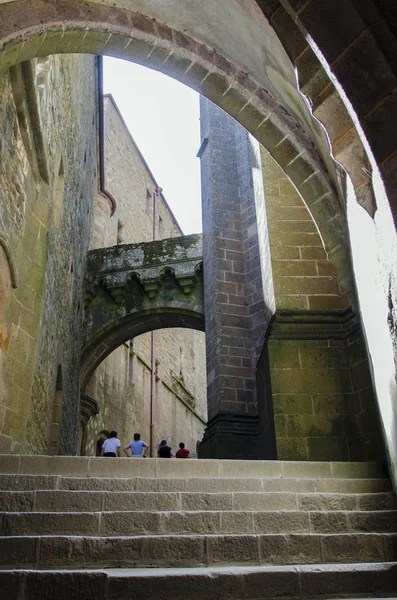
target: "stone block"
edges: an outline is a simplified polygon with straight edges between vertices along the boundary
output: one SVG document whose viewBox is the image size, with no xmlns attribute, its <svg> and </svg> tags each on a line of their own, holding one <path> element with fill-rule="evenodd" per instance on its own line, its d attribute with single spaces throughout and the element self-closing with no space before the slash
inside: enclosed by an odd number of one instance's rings
<svg viewBox="0 0 397 600">
<path fill-rule="evenodd" d="M 339 535 L 323 536 L 322 542 L 324 561 L 333 561 L 337 556 L 339 562 L 380 562 L 388 560 L 385 542 L 381 535 L 363 534 L 359 535 L 349 534 Z"/>
<path fill-rule="evenodd" d="M 136 487 L 136 491 L 149 491 L 170 492 L 176 492 L 187 491 L 187 479 L 183 479 L 169 478 L 159 479 L 155 480 L 147 478 L 137 478 Z"/>
<path fill-rule="evenodd" d="M 58 510 L 71 512 L 98 511 L 102 510 L 103 496 L 102 492 L 76 491 L 72 491 L 68 492 L 59 490 L 61 491 L 37 491 L 35 499 L 35 509 L 39 511 L 53 512 Z"/>
<path fill-rule="evenodd" d="M 299 577 L 297 570 L 291 569 L 285 570 L 281 567 L 276 566 L 271 569 L 258 569 L 244 576 L 244 589 L 246 598 L 259 598 L 263 599 L 268 598 L 274 599 L 275 598 L 299 598 L 300 594 Z"/>
<path fill-rule="evenodd" d="M 300 494 L 298 498 L 298 505 L 301 510 L 310 511 L 343 511 L 356 509 L 356 499 L 354 495 L 332 493 L 330 494 L 322 494 L 318 493 L 309 495 L 304 494 Z"/>
<path fill-rule="evenodd" d="M 341 565 L 323 565 L 321 569 L 306 567 L 300 576 L 301 584 L 302 596 L 309 598 L 314 598 L 318 596 L 320 590 L 324 590 L 324 594 L 328 596 L 332 595 L 338 597 L 348 594 L 352 597 L 365 596 L 369 594 L 373 594 L 377 595 L 382 594 L 395 593 L 395 585 L 397 570 L 396 565 L 367 564 Z"/>
<path fill-rule="evenodd" d="M 126 458 L 91 458 L 89 461 L 89 477 L 114 477 L 127 478 L 136 476 L 145 477 L 154 477 L 156 474 L 156 460 L 148 459 L 142 460 Z"/>
<path fill-rule="evenodd" d="M 208 538 L 209 546 L 208 557 L 210 564 L 223 563 L 242 564 L 246 563 L 257 564 L 259 560 L 258 547 L 258 537 L 246 535 L 232 536 L 223 535 L 225 536 L 212 536 Z"/>
<path fill-rule="evenodd" d="M 3 567 L 10 567 L 14 568 L 33 567 L 36 565 L 36 549 L 38 541 L 38 538 L 34 537 L 0 537 L 0 565 Z"/>
<path fill-rule="evenodd" d="M 272 248 L 276 246 L 311 247 L 318 248 L 322 247 L 322 243 L 318 233 L 293 233 L 273 232 L 269 232 L 270 247 Z"/>
<path fill-rule="evenodd" d="M 261 562 L 264 564 L 302 564 L 321 562 L 322 553 L 321 552 L 321 542 L 318 536 L 314 536 L 309 534 L 283 535 L 276 535 L 263 535 L 259 536 Z"/>
<path fill-rule="evenodd" d="M 386 511 L 356 512 L 349 513 L 347 517 L 350 528 L 351 531 L 355 532 L 366 533 L 370 532 L 377 533 L 395 533 L 397 530 L 397 511 Z"/>
<path fill-rule="evenodd" d="M 0 511 L 29 511 L 33 510 L 34 496 L 33 492 L 27 491 L 17 491 L 13 492 L 9 491 L 0 491 Z"/>
<path fill-rule="evenodd" d="M 282 478 L 278 479 L 262 479 L 262 490 L 266 492 L 289 492 L 293 493 L 304 492 L 312 492 L 316 491 L 316 480 L 312 479 L 301 479 Z"/>
<path fill-rule="evenodd" d="M 286 247 L 281 246 L 271 245 L 271 256 L 274 261 L 279 260 L 279 261 L 300 260 L 300 255 L 299 248 L 292 246 L 284 246 Z"/>
<path fill-rule="evenodd" d="M 370 462 L 364 463 L 340 462 L 342 463 L 333 462 L 331 466 L 332 477 L 361 478 L 382 478 L 387 476 L 387 472 L 383 461 L 381 462 Z"/>
<path fill-rule="evenodd" d="M 160 522 L 160 533 L 173 534 L 217 534 L 220 530 L 220 525 L 221 513 L 223 519 L 223 513 L 206 511 L 202 512 L 194 511 L 196 512 L 165 512 L 161 513 Z"/>
<path fill-rule="evenodd" d="M 343 57 L 335 66 L 334 72 L 354 106 L 359 117 L 367 113 L 391 92 L 395 85 L 395 78 L 381 51 L 371 34 L 368 30 L 347 50 Z M 367 84 L 371 82 L 371 87 Z"/>
<path fill-rule="evenodd" d="M 267 118 L 260 126 L 256 132 L 257 139 L 262 143 L 265 148 L 270 148 L 274 147 L 282 141 L 285 136 L 284 132 L 280 131 L 276 125 L 272 122 L 271 118 Z M 265 150 L 262 151 L 264 154 Z"/>
<path fill-rule="evenodd" d="M 346 348 L 342 347 L 318 348 L 320 347 L 312 348 L 305 346 L 305 347 L 300 348 L 300 353 L 302 368 L 326 368 L 330 369 L 333 368 L 340 369 L 349 368 L 349 359 Z"/>
<path fill-rule="evenodd" d="M 48 461 L 49 474 L 57 475 L 61 473 L 63 476 L 86 477 L 89 475 L 89 469 L 90 459 L 87 457 L 56 456 L 55 456 L 50 458 L 49 463 Z"/>
<path fill-rule="evenodd" d="M 84 477 L 59 477 L 59 490 L 80 491 L 135 491 L 136 487 L 136 479 L 131 479 Z"/>
<path fill-rule="evenodd" d="M 312 395 L 308 394 L 273 394 L 273 406 L 274 414 L 288 415 L 289 414 L 312 414 L 313 412 Z M 299 350 L 296 347 L 295 351 L 299 354 Z M 288 460 L 286 457 L 281 460 Z"/>
<path fill-rule="evenodd" d="M 277 294 L 276 301 L 277 309 L 292 310 L 307 310 L 309 302 L 308 299 L 309 297 L 305 295 L 287 295 Z"/>
<path fill-rule="evenodd" d="M 324 393 L 322 394 L 313 394 L 313 406 L 315 414 L 356 414 L 360 409 L 360 401 L 357 394 L 332 394 Z"/>
<path fill-rule="evenodd" d="M 296 511 L 269 511 L 267 512 L 257 512 L 253 513 L 254 525 L 254 532 L 258 534 L 277 534 L 281 533 L 285 534 L 290 533 L 310 533 L 310 526 L 309 515 Z"/>
<path fill-rule="evenodd" d="M 24 439 L 26 430 L 27 420 L 25 416 L 7 408 L 6 407 L 3 426 L 3 434 L 10 437 L 14 439 Z"/>
<path fill-rule="evenodd" d="M 295 144 L 291 142 L 288 138 L 284 138 L 282 141 L 273 148 L 271 153 L 274 160 L 281 166 L 285 166 L 288 164 L 298 156 L 299 152 Z"/>
<path fill-rule="evenodd" d="M 50 474 L 50 470 L 49 466 L 50 456 L 25 456 L 20 456 L 20 464 L 19 471 L 21 474 L 42 475 L 46 475 Z"/>
<path fill-rule="evenodd" d="M 104 512 L 101 517 L 100 535 L 111 536 L 126 536 L 150 534 L 157 534 L 161 532 L 160 525 L 160 513 L 154 512 L 146 512 L 140 511 L 136 512 L 128 511 L 120 511 L 116 512 Z"/>
<path fill-rule="evenodd" d="M 220 477 L 279 477 L 281 474 L 281 464 L 277 461 L 249 461 L 227 460 L 223 460 L 219 462 L 220 470 Z"/>
<path fill-rule="evenodd" d="M 180 510 L 180 494 L 176 493 L 144 493 L 104 492 L 104 510 L 109 511 L 125 510 L 134 511 Z"/>
<path fill-rule="evenodd" d="M 55 476 L 16 475 L 1 475 L 0 480 L 0 490 L 5 490 L 26 491 L 38 489 L 44 490 L 44 489 L 48 490 L 57 488 L 58 482 L 58 478 Z"/>
<path fill-rule="evenodd" d="M 269 343 L 269 364 L 271 369 L 298 368 L 300 368 L 299 349 L 295 348 L 282 344 L 275 344 Z"/>
<path fill-rule="evenodd" d="M 186 478 L 186 492 L 221 492 L 244 491 L 261 491 L 261 480 L 257 478 L 241 478 L 235 477 L 231 478 L 222 477 L 218 478 Z"/>
<path fill-rule="evenodd" d="M 150 569 L 150 573 L 141 572 L 139 576 L 132 578 L 122 574 L 111 574 L 109 578 L 109 600 L 120 600 L 128 594 L 132 597 L 150 598 L 151 594 L 156 598 L 171 598 L 175 600 L 183 600 L 190 598 L 197 600 L 206 600 L 208 596 L 208 589 L 210 588 L 215 597 L 221 600 L 233 600 L 236 593 L 242 592 L 242 579 L 239 574 L 216 572 L 212 569 L 199 572 L 177 572 L 164 574 L 163 570 Z"/>
<path fill-rule="evenodd" d="M 216 460 L 198 460 L 192 461 L 157 459 L 157 468 L 156 475 L 159 477 L 183 477 L 187 476 L 206 477 L 218 477 L 220 472 L 220 462 Z"/>
<path fill-rule="evenodd" d="M 357 479 L 337 479 L 317 480 L 315 486 L 317 492 L 333 492 L 358 494 L 367 493 L 390 492 L 390 482 L 386 479 Z"/>
<path fill-rule="evenodd" d="M 345 435 L 341 430 L 338 437 L 329 437 L 325 429 L 322 435 L 323 437 L 307 437 L 308 459 L 314 461 L 330 460 L 333 461 L 349 460 L 350 456 L 349 455 L 348 442 L 344 435 Z"/>
<path fill-rule="evenodd" d="M 15 536 L 44 535 L 98 535 L 99 531 L 99 514 L 83 513 L 11 513 L 6 516 L 4 527 L 4 535 Z"/>
<path fill-rule="evenodd" d="M 233 510 L 233 500 L 232 493 L 183 493 L 181 496 L 182 510 L 193 511 L 202 511 L 207 510 L 212 511 L 229 510 Z"/>
<path fill-rule="evenodd" d="M 254 529 L 253 525 L 254 513 L 251 511 L 247 512 L 239 511 L 223 511 L 220 515 L 220 527 L 219 532 L 225 534 L 254 534 Z"/>
<path fill-rule="evenodd" d="M 326 478 L 331 477 L 331 464 L 328 462 L 319 462 L 313 463 L 308 462 L 292 461 L 290 462 L 284 462 L 282 465 L 282 469 L 283 477 L 290 477 L 306 479 L 317 478 Z"/>
<path fill-rule="evenodd" d="M 316 276 L 278 277 L 274 277 L 274 288 L 276 294 L 304 294 L 308 295 L 313 294 L 317 295 L 322 294 L 330 294 L 339 295 L 339 289 L 337 280 L 332 278 Z M 278 237 L 286 235 L 284 234 L 278 234 Z M 308 236 L 312 234 L 304 234 Z"/>
<path fill-rule="evenodd" d="M 88 598 L 94 597 L 98 600 L 107 600 L 106 585 L 107 574 L 102 572 L 61 572 L 53 572 L 31 571 L 24 575 L 24 587 L 26 596 L 31 600 L 42 600 L 45 598 L 55 598 L 62 600 L 71 597 L 77 598 L 79 595 Z"/>
<path fill-rule="evenodd" d="M 240 510 L 266 511 L 283 510 L 297 510 L 297 496 L 293 493 L 279 493 L 275 492 L 263 493 L 251 493 L 237 492 L 233 494 L 233 510 Z"/>
<path fill-rule="evenodd" d="M 347 393 L 351 392 L 351 388 L 350 373 L 348 369 L 326 369 L 322 368 L 314 369 L 295 369 L 287 368 L 279 372 L 271 370 L 273 394 L 288 394 L 295 393 L 299 394 L 312 393 L 321 393 L 325 388 L 330 393 Z"/>
<path fill-rule="evenodd" d="M 20 456 L 14 455 L 0 455 L 0 473 L 7 473 L 11 474 L 19 472 Z"/>
<path fill-rule="evenodd" d="M 22 585 L 22 583 L 24 576 L 23 572 L 14 572 L 10 571 L 6 572 L 0 572 L 0 588 L 5 595 L 9 598 L 19 598 L 19 590 Z"/>
<path fill-rule="evenodd" d="M 378 511 L 381 510 L 392 510 L 396 508 L 396 499 L 394 495 L 390 493 L 379 493 L 377 494 L 369 493 L 366 494 L 359 495 L 355 498 L 357 498 L 357 506 L 358 510 Z"/>
<path fill-rule="evenodd" d="M 180 536 L 175 535 L 166 537 L 158 536 L 148 536 L 142 539 L 142 552 L 139 564 L 143 566 L 154 566 L 158 567 L 163 566 L 198 566 L 203 565 L 207 562 L 206 541 L 204 536 Z"/>
<path fill-rule="evenodd" d="M 65 536 L 61 537 L 46 536 L 41 539 L 40 548 L 40 567 L 60 567 L 67 564 L 76 568 L 103 567 L 134 567 L 140 557 L 142 538 L 138 537 L 69 537 Z"/>
<path fill-rule="evenodd" d="M 310 531 L 313 533 L 324 533 L 329 534 L 346 533 L 350 530 L 347 521 L 347 513 L 343 512 L 312 512 L 310 515 Z"/>
<path fill-rule="evenodd" d="M 272 264 L 274 277 L 294 277 L 298 276 L 303 277 L 315 277 L 318 275 L 315 261 L 307 261 L 299 260 L 293 261 L 277 260 L 273 260 Z"/>
</svg>

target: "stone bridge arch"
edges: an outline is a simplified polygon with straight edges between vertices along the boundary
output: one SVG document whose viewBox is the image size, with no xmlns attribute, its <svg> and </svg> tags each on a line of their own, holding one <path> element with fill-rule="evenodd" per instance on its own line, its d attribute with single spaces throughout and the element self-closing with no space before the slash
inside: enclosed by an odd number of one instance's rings
<svg viewBox="0 0 397 600">
<path fill-rule="evenodd" d="M 202 257 L 202 239 L 200 235 L 192 235 L 151 242 L 122 245 L 91 251 L 88 257 L 87 278 L 85 292 L 85 341 L 82 353 L 80 379 L 81 389 L 84 390 L 90 376 L 100 363 L 121 344 L 141 334 L 158 329 L 182 327 L 204 331 L 204 311 Z"/>
</svg>

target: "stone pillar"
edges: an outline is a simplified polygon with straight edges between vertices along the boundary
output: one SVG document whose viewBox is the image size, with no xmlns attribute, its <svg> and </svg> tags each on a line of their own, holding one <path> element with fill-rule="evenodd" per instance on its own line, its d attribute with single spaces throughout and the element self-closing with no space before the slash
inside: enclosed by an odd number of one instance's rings
<svg viewBox="0 0 397 600">
<path fill-rule="evenodd" d="M 256 386 L 256 368 L 261 355 L 267 330 L 274 307 L 274 299 L 264 203 L 260 156 L 258 144 L 239 124 L 212 103 L 201 98 L 201 125 L 202 145 L 199 152 L 201 160 L 203 215 L 203 251 L 204 269 L 208 402 L 208 424 L 199 452 L 199 457 L 248 459 L 275 458 L 275 443 L 264 444 L 261 433 Z M 258 237 L 256 204 L 263 229 Z"/>
</svg>

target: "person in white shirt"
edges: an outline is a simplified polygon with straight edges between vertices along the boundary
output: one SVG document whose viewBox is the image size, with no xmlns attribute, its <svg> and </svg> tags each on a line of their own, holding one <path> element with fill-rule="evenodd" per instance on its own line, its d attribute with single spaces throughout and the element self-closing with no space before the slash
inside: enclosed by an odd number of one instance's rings
<svg viewBox="0 0 397 600">
<path fill-rule="evenodd" d="M 127 457 L 130 456 L 134 458 L 140 458 L 145 457 L 148 446 L 148 444 L 140 439 L 140 434 L 135 432 L 134 437 L 134 441 L 130 442 L 124 449 L 124 451 Z M 131 455 L 127 454 L 129 449 L 131 451 Z"/>
<path fill-rule="evenodd" d="M 104 441 L 101 451 L 101 456 L 108 457 L 120 457 L 120 453 L 121 445 L 120 441 L 117 437 L 117 432 L 113 430 L 110 433 L 110 437 Z"/>
</svg>

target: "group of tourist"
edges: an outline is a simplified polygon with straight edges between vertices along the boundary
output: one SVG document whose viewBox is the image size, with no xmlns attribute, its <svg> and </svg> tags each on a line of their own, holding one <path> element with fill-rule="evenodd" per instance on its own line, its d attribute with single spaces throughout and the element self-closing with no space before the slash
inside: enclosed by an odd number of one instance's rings
<svg viewBox="0 0 397 600">
<path fill-rule="evenodd" d="M 134 439 L 124 449 L 125 456 L 135 458 L 145 458 L 149 445 L 140 438 L 140 433 L 134 433 Z M 101 456 L 108 457 L 121 457 L 121 443 L 117 436 L 117 432 L 113 430 L 110 433 L 110 437 L 103 442 L 101 452 Z M 159 458 L 172 458 L 174 455 L 171 446 L 169 446 L 166 439 L 161 440 L 157 454 Z M 176 458 L 190 458 L 190 450 L 186 448 L 184 442 L 179 442 L 179 449 L 175 455 Z"/>
</svg>

